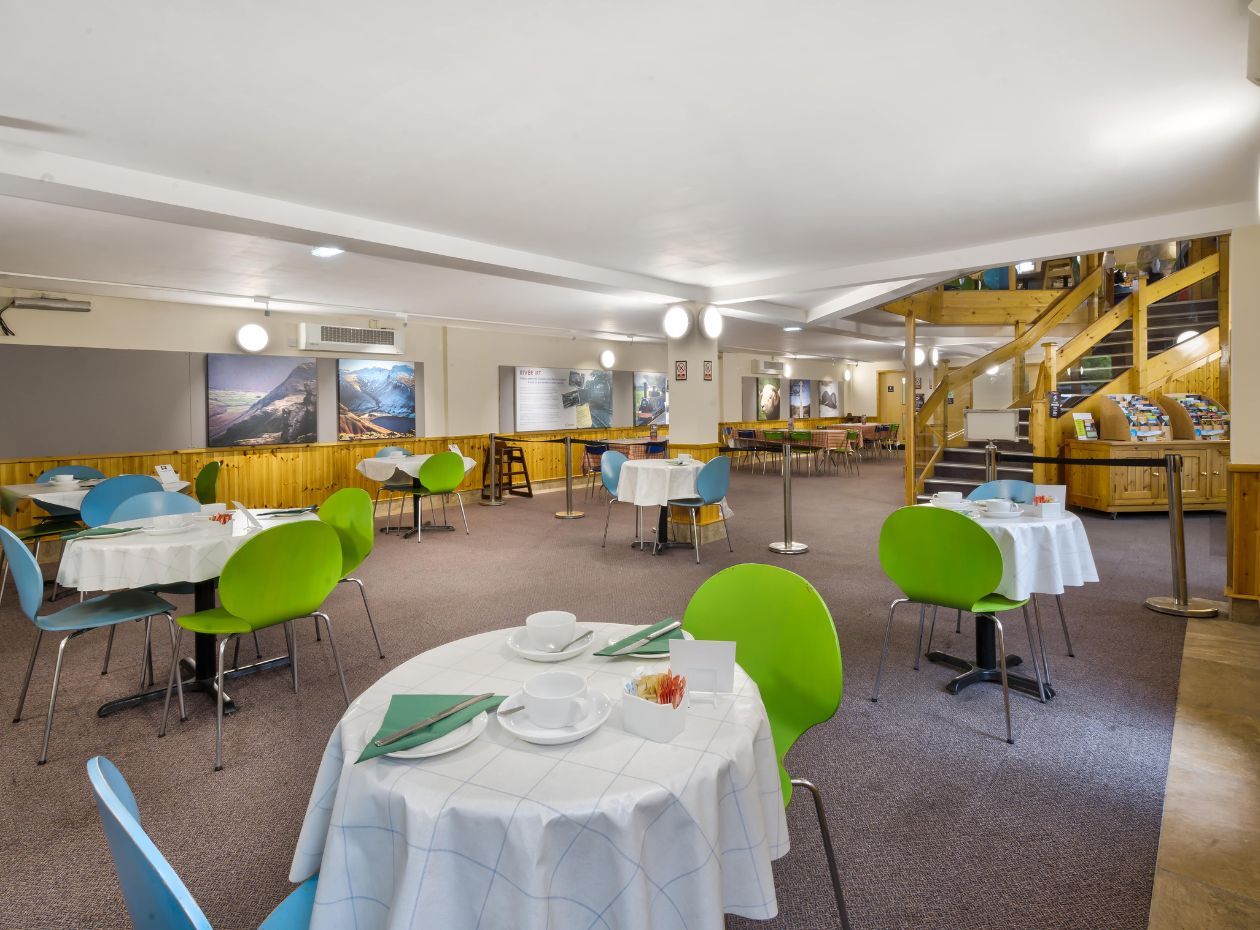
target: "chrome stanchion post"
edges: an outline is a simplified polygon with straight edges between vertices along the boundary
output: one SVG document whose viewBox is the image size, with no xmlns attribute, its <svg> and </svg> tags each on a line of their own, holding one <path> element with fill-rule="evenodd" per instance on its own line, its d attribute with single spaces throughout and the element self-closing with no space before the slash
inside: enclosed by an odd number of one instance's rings
<svg viewBox="0 0 1260 930">
<path fill-rule="evenodd" d="M 1174 586 L 1174 597 L 1154 596 L 1146 599 L 1145 606 L 1153 611 L 1176 616 L 1198 618 L 1214 617 L 1219 613 L 1218 608 L 1208 601 L 1189 597 L 1186 570 L 1182 489 L 1182 455 L 1170 453 L 1165 456 L 1170 532 L 1170 545 Z"/>
<path fill-rule="evenodd" d="M 769 550 L 782 554 L 800 554 L 808 551 L 808 545 L 792 540 L 792 504 L 791 481 L 791 438 L 786 438 L 783 444 L 783 485 L 784 507 L 784 541 L 769 543 Z"/>
<path fill-rule="evenodd" d="M 498 489 L 497 481 L 499 469 L 499 464 L 496 453 L 497 437 L 492 431 L 489 435 L 488 460 L 488 466 L 490 481 L 490 493 L 488 499 L 483 498 L 479 503 L 483 506 L 499 506 L 504 503 Z"/>
<path fill-rule="evenodd" d="M 573 505 L 572 462 L 572 441 L 570 436 L 564 436 L 566 498 L 566 509 L 555 513 L 556 518 L 563 519 L 575 519 L 584 517 L 584 512 L 574 510 Z"/>
<path fill-rule="evenodd" d="M 996 481 L 997 476 L 997 447 L 991 438 L 985 447 L 985 454 L 986 482 Z"/>
</svg>

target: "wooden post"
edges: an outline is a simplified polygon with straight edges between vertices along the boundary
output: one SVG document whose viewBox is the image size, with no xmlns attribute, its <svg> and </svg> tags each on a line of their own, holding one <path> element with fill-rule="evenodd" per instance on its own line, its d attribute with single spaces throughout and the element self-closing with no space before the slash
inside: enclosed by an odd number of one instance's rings
<svg viewBox="0 0 1260 930">
<path fill-rule="evenodd" d="M 1008 290 L 1012 291 L 1017 290 L 1017 276 L 1016 265 L 1013 263 L 1008 266 Z"/>
<path fill-rule="evenodd" d="M 1087 276 L 1100 266 L 1102 262 L 1102 253 L 1090 253 L 1083 256 L 1082 276 Z M 1094 322 L 1100 314 L 1100 302 L 1098 293 L 1091 295 L 1086 304 L 1086 320 L 1090 323 Z"/>
<path fill-rule="evenodd" d="M 1142 281 L 1139 277 L 1134 283 L 1134 308 L 1132 324 L 1132 336 L 1133 364 L 1130 384 L 1132 393 L 1143 393 L 1146 374 L 1148 350 L 1148 318 L 1145 288 L 1142 287 Z"/>
<path fill-rule="evenodd" d="M 916 429 L 915 352 L 915 339 L 916 321 L 913 311 L 905 316 L 905 368 L 907 372 L 907 391 L 901 427 L 904 452 L 904 483 L 906 505 L 915 504 L 916 468 Z"/>
<path fill-rule="evenodd" d="M 1017 402 L 1028 391 L 1027 384 L 1026 361 L 1024 354 L 1020 353 L 1015 356 L 1012 361 L 1012 402 Z M 1018 339 L 1027 328 L 1027 323 L 1017 321 L 1014 325 L 1014 338 Z"/>
<path fill-rule="evenodd" d="M 1031 405 L 1029 431 L 1034 455 L 1051 457 L 1059 454 L 1058 437 L 1058 421 L 1050 416 L 1048 392 L 1057 391 L 1057 343 L 1047 341 L 1042 343 L 1043 359 L 1038 383 L 1044 390 L 1038 392 Z M 1037 462 L 1034 466 L 1034 483 L 1045 484 L 1061 484 L 1058 476 L 1059 466 Z"/>
<path fill-rule="evenodd" d="M 1230 370 L 1231 356 L 1230 323 L 1229 281 L 1230 269 L 1230 238 L 1227 233 L 1219 238 L 1218 305 L 1219 336 L 1221 353 L 1220 360 L 1220 382 L 1218 402 L 1224 406 L 1226 410 L 1230 410 Z"/>
</svg>

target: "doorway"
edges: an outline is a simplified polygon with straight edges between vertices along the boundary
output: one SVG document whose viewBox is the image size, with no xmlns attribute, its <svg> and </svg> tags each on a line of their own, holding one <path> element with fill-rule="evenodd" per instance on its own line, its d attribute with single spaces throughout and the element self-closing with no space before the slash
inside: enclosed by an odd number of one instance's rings
<svg viewBox="0 0 1260 930">
<path fill-rule="evenodd" d="M 878 371 L 878 421 L 882 423 L 902 423 L 909 386 L 902 382 L 906 375 L 902 370 Z"/>
</svg>

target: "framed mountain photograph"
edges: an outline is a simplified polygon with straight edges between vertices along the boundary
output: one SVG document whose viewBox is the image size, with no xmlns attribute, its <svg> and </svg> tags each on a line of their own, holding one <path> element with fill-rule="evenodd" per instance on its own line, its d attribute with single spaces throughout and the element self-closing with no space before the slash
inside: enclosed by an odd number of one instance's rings
<svg viewBox="0 0 1260 930">
<path fill-rule="evenodd" d="M 207 444 L 212 447 L 302 443 L 316 442 L 317 398 L 315 362 L 313 358 L 301 357 L 207 354 Z"/>
<path fill-rule="evenodd" d="M 361 359 L 339 359 L 337 363 L 338 377 L 338 440 L 413 438 L 416 434 L 416 386 L 414 362 L 393 363 Z"/>
</svg>

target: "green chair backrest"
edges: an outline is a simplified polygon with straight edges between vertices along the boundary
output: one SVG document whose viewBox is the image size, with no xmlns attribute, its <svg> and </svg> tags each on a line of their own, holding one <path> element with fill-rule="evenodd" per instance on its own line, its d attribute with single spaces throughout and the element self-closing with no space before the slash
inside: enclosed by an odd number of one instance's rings
<svg viewBox="0 0 1260 930">
<path fill-rule="evenodd" d="M 970 611 L 977 601 L 995 591 L 1001 581 L 1003 566 L 1001 552 L 992 537 L 970 518 L 958 512 L 927 506 L 907 506 L 896 511 L 884 521 L 879 540 L 879 558 L 884 571 L 909 599 L 916 602 Z"/>
<path fill-rule="evenodd" d="M 791 799 L 791 784 L 782 760 L 790 748 L 807 729 L 832 717 L 841 703 L 843 680 L 841 653 L 835 626 L 824 600 L 807 580 L 785 569 L 765 564 L 741 564 L 725 569 L 706 580 L 691 598 L 684 615 L 684 629 L 699 639 L 736 641 L 736 660 L 758 686 L 770 724 L 778 760 L 785 803 Z"/>
<path fill-rule="evenodd" d="M 319 519 L 337 531 L 342 551 L 342 577 L 349 575 L 363 562 L 373 549 L 374 539 L 373 502 L 367 491 L 361 488 L 351 487 L 339 490 L 324 501 L 318 512 Z"/>
<path fill-rule="evenodd" d="M 196 497 L 201 504 L 208 504 L 217 502 L 217 480 L 221 466 L 220 461 L 214 460 L 205 464 L 200 470 L 195 478 L 194 487 Z"/>
<path fill-rule="evenodd" d="M 229 558 L 220 575 L 219 594 L 223 608 L 257 629 L 309 615 L 318 610 L 342 577 L 342 552 L 337 532 L 320 520 L 302 520 L 276 526 L 256 533 Z"/>
<path fill-rule="evenodd" d="M 763 435 L 766 441 L 776 441 L 781 442 L 784 438 L 784 431 L 765 430 Z"/>
<path fill-rule="evenodd" d="M 424 462 L 420 469 L 418 477 L 421 484 L 429 493 L 446 493 L 454 491 L 464 479 L 464 462 L 460 455 L 450 451 L 436 454 Z"/>
</svg>

